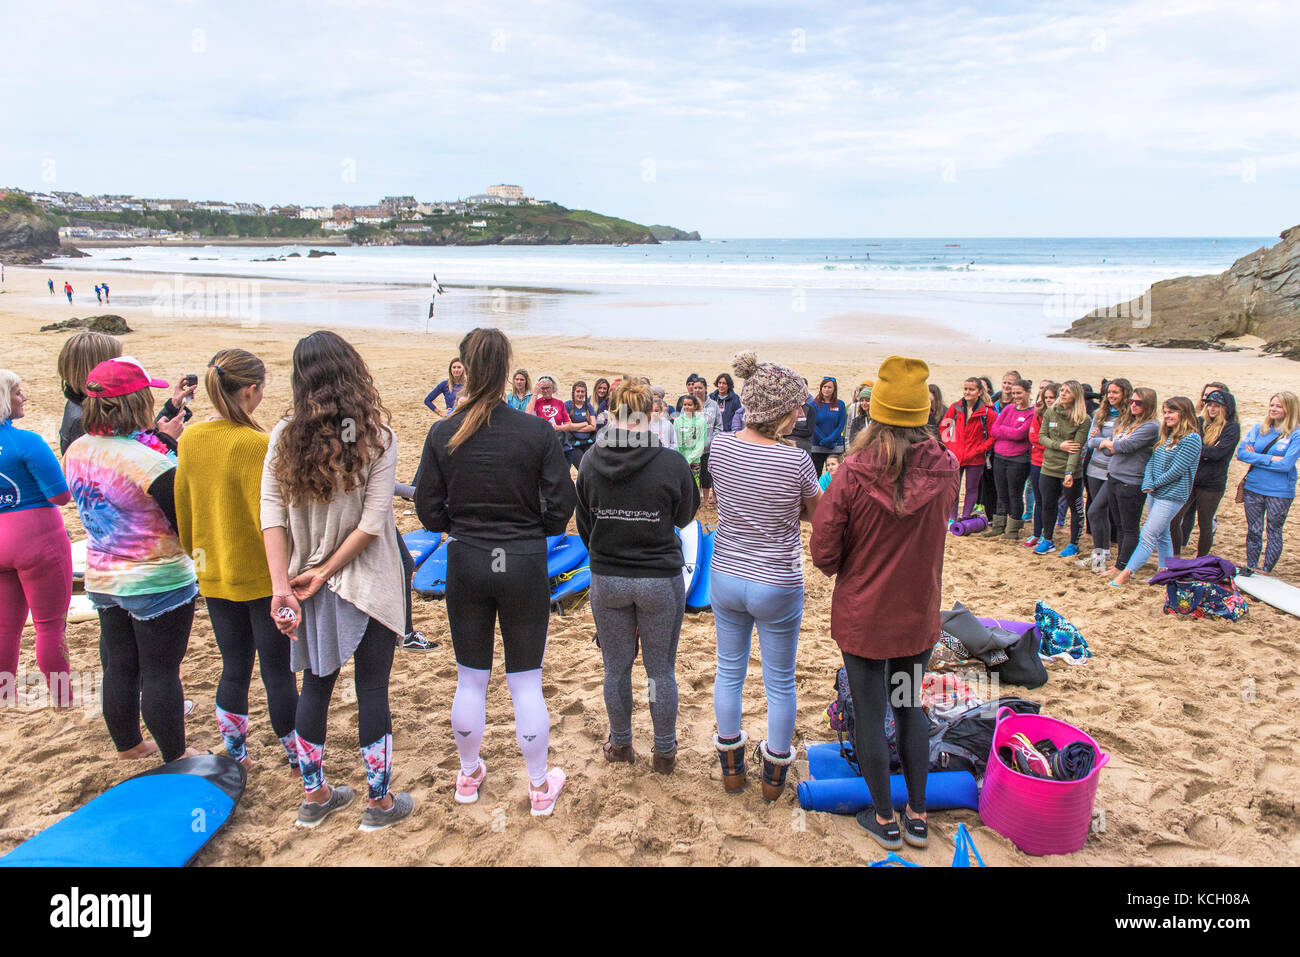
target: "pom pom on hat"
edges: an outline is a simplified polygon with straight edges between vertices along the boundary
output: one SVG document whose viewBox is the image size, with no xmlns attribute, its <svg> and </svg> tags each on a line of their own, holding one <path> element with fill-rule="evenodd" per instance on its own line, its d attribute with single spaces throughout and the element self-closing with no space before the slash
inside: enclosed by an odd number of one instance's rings
<svg viewBox="0 0 1300 957">
<path fill-rule="evenodd" d="M 750 379 L 758 368 L 758 361 L 755 351 L 743 351 L 734 355 L 732 359 L 732 368 L 735 376 L 742 379 Z"/>
</svg>

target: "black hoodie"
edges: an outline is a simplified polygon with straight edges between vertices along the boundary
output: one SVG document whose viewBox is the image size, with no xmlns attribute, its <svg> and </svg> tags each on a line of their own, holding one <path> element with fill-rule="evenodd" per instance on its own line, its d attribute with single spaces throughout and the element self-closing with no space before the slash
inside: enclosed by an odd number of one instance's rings
<svg viewBox="0 0 1300 957">
<path fill-rule="evenodd" d="M 681 574 L 683 559 L 680 542 L 673 528 L 688 526 L 699 508 L 699 493 L 690 467 L 682 455 L 661 445 L 658 433 L 620 431 L 610 427 L 600 433 L 594 447 L 585 455 L 578 470 L 576 519 L 579 533 L 589 551 L 592 574 L 630 578 L 668 578 Z"/>
</svg>

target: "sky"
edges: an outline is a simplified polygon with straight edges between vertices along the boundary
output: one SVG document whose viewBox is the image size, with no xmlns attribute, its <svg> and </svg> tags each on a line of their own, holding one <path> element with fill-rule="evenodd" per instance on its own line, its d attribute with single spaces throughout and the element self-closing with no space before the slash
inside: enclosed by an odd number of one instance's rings
<svg viewBox="0 0 1300 957">
<path fill-rule="evenodd" d="M 420 2 L 416 0 L 74 2 L 0 6 L 0 186 L 285 204 L 373 203 L 386 194 L 448 200 L 504 181 L 567 206 L 700 231 L 709 237 L 1268 236 L 1300 221 L 1300 3 L 1204 0 L 915 2 L 827 3 Z"/>
</svg>

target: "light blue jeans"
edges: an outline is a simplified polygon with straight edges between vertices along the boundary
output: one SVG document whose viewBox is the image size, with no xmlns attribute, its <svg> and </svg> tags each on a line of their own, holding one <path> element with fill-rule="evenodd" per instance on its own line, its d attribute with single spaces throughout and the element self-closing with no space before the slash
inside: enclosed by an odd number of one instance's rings
<svg viewBox="0 0 1300 957">
<path fill-rule="evenodd" d="M 804 601 L 804 586 L 774 587 L 733 576 L 714 570 L 710 579 L 710 595 L 717 640 L 717 666 L 714 690 L 714 706 L 719 738 L 732 738 L 741 733 L 742 691 L 748 670 L 752 633 L 756 625 L 758 630 L 763 683 L 767 701 L 768 749 L 776 754 L 790 752 L 796 714 L 795 661 Z"/>
<path fill-rule="evenodd" d="M 1152 495 L 1148 495 L 1147 503 L 1148 507 L 1147 519 L 1140 532 L 1139 541 L 1126 566 L 1126 570 L 1135 572 L 1142 568 L 1154 552 L 1157 556 L 1159 568 L 1166 568 L 1173 552 L 1170 524 L 1186 502 L 1159 499 Z"/>
</svg>

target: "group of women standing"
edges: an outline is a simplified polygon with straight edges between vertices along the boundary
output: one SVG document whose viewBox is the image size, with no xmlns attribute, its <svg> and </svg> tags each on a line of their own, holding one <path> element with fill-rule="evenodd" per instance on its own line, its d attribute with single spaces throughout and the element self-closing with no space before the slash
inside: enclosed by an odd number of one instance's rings
<svg viewBox="0 0 1300 957">
<path fill-rule="evenodd" d="M 1248 521 L 1247 572 L 1273 569 L 1295 484 L 1300 406 L 1289 391 L 1272 397 L 1266 419 L 1240 439 L 1234 399 L 1222 382 L 1205 387 L 1201 407 L 1114 379 L 1093 414 L 1078 381 L 1032 383 L 1010 372 L 996 401 L 981 379 L 966 380 L 961 401 L 945 409 L 922 361 L 893 356 L 861 387 L 851 416 L 828 377 L 811 396 L 804 377 L 744 352 L 732 364 L 744 387 L 738 398 L 729 374 L 717 402 L 694 380 L 667 442 L 665 399 L 641 376 L 575 387 L 571 404 L 554 399 L 554 381 L 511 370 L 511 343 L 498 329 L 476 329 L 465 336 L 439 390 L 446 411 L 426 437 L 413 493 L 422 525 L 449 535 L 446 608 L 458 675 L 449 721 L 459 761 L 454 800 L 476 802 L 489 772 L 481 753 L 498 627 L 532 815 L 551 815 L 567 779 L 549 760 L 550 719 L 541 682 L 550 614 L 546 539 L 564 533 L 573 514 L 591 557 L 591 601 L 604 669 L 608 762 L 633 762 L 631 668 L 639 652 L 651 682 L 652 770 L 671 775 L 677 759 L 675 663 L 685 600 L 679 537 L 712 485 L 719 510 L 710 581 L 717 644 L 714 741 L 725 791 L 743 791 L 748 774 L 742 696 L 756 629 L 766 701 L 766 733 L 753 753 L 765 799 L 780 797 L 794 756 L 795 667 L 804 603 L 802 521 L 811 522 L 810 554 L 815 567 L 836 578 L 831 623 L 857 707 L 856 753 L 874 803 L 857 820 L 883 846 L 924 845 L 928 728 L 920 706 L 921 680 L 937 633 L 945 530 L 956 516 L 963 479 L 969 516 L 987 463 L 997 490 L 991 533 L 1018 538 L 1027 482 L 1033 491 L 1033 548 L 1053 552 L 1059 502 L 1065 503 L 1077 552 L 1084 485 L 1098 571 L 1117 547 L 1114 584 L 1122 584 L 1155 553 L 1163 566 L 1199 521 L 1198 555 L 1208 553 L 1231 454 L 1251 465 L 1241 488 Z M 398 443 L 370 373 L 355 348 L 326 330 L 299 340 L 292 355 L 292 406 L 268 435 L 255 418 L 267 383 L 263 361 L 239 348 L 213 355 L 202 381 L 215 413 L 210 421 L 184 425 L 196 383 L 180 383 L 158 416 L 152 390 L 166 388 L 108 337 L 79 332 L 59 357 L 68 403 L 61 432 L 63 467 L 41 439 L 12 425 L 26 410 L 18 377 L 0 370 L 0 673 L 15 671 L 22 624 L 30 605 L 37 634 L 37 657 L 57 705 L 69 703 L 56 686 L 68 668 L 63 632 L 71 585 L 71 557 L 58 506 L 74 500 L 89 541 L 85 589 L 99 614 L 105 721 L 119 757 L 188 755 L 180 674 L 199 595 L 203 595 L 223 662 L 214 719 L 228 753 L 249 765 L 249 689 L 256 657 L 266 691 L 271 729 L 304 784 L 297 824 L 313 828 L 356 797 L 350 787 L 325 781 L 324 754 L 330 701 L 341 667 L 354 663 L 359 747 L 368 793 L 361 829 L 384 829 L 413 813 L 411 796 L 391 791 L 393 740 L 388 691 L 395 646 L 408 629 L 408 586 L 392 512 Z M 901 824 L 892 811 L 884 717 L 889 690 L 909 800 Z M 701 438 L 695 421 L 709 405 L 731 423 Z M 591 439 L 577 456 L 555 433 L 574 424 Z M 829 483 L 817 480 L 821 456 L 844 456 Z"/>
<path fill-rule="evenodd" d="M 961 518 L 969 517 L 979 505 L 984 470 L 991 467 L 997 501 L 985 536 L 1018 540 L 1024 522 L 1032 519 L 1032 534 L 1022 543 L 1040 556 L 1057 552 L 1056 529 L 1069 517 L 1068 543 L 1058 551 L 1062 558 L 1078 556 L 1085 517 L 1093 545 L 1091 555 L 1076 562 L 1122 585 L 1154 555 L 1161 569 L 1186 546 L 1194 529 L 1199 527 L 1196 555 L 1204 558 L 1213 548 L 1215 516 L 1227 486 L 1227 469 L 1234 455 L 1250 465 L 1237 499 L 1246 507 L 1247 535 L 1244 574 L 1272 571 L 1281 553 L 1283 528 L 1296 485 L 1297 443 L 1291 437 L 1300 423 L 1296 395 L 1284 391 L 1271 397 L 1266 418 L 1242 439 L 1235 400 L 1225 384 L 1213 381 L 1203 388 L 1198 406 L 1180 395 L 1160 402 L 1155 392 L 1121 377 L 1106 382 L 1098 396 L 1076 380 L 1040 382 L 1036 400 L 1031 400 L 1032 384 L 1014 371 L 1004 376 L 1002 393 L 992 398 L 987 380 L 975 376 L 964 381 L 963 399 L 948 408 L 939 423 L 939 434 L 961 466 L 966 492 Z"/>
</svg>

